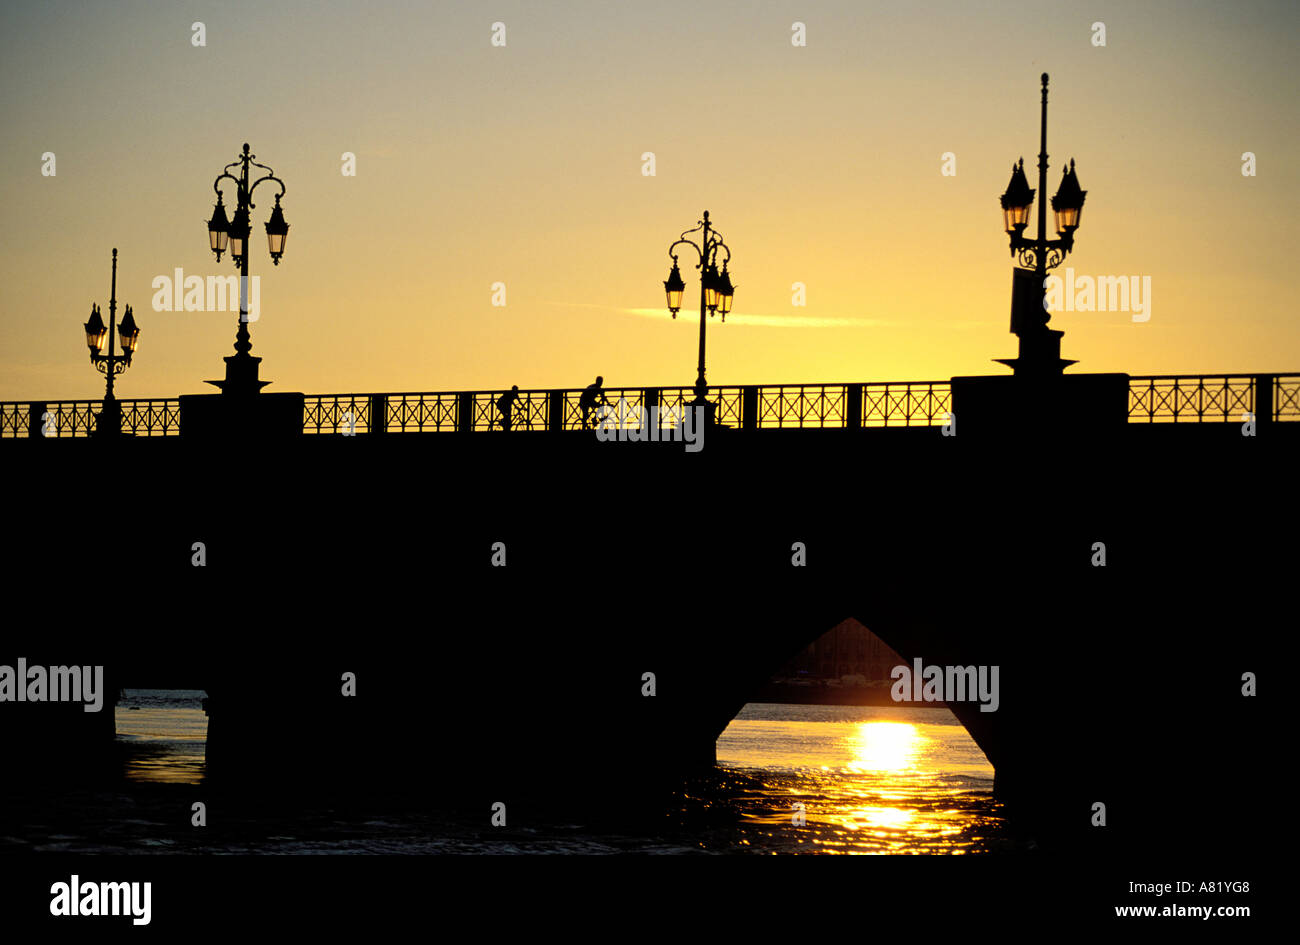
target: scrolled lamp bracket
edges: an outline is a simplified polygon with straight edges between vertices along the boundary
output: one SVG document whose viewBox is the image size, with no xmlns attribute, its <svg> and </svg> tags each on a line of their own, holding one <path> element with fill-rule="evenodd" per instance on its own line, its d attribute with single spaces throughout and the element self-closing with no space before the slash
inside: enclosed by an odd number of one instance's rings
<svg viewBox="0 0 1300 945">
<path fill-rule="evenodd" d="M 1041 257 L 1044 261 L 1043 270 L 1049 270 L 1058 267 L 1064 260 L 1069 251 L 1066 247 L 1058 244 L 1054 245 L 1049 244 L 1046 248 L 1031 243 L 1030 245 L 1016 248 L 1019 262 L 1022 267 L 1036 270 L 1038 261 Z"/>
</svg>

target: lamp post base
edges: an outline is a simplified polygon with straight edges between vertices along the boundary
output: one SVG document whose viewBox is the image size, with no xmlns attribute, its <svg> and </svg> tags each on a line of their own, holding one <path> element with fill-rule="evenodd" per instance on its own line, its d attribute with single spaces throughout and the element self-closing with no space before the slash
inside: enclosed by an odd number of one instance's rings
<svg viewBox="0 0 1300 945">
<path fill-rule="evenodd" d="M 697 408 L 703 411 L 703 424 L 707 427 L 712 427 L 716 425 L 716 418 L 717 404 L 707 399 L 708 387 L 702 377 L 697 379 L 696 383 L 693 389 L 696 396 L 690 403 L 690 408 Z"/>
<path fill-rule="evenodd" d="M 1019 335 L 1019 356 L 1015 358 L 1001 359 L 993 359 L 998 363 L 1004 364 L 1012 368 L 1015 375 L 1036 377 L 1061 375 L 1066 367 L 1079 362 L 1060 357 L 1060 344 L 1064 331 L 1044 328 L 1041 332 Z"/>
<path fill-rule="evenodd" d="M 241 353 L 223 359 L 226 364 L 226 376 L 224 380 L 208 380 L 204 382 L 219 388 L 224 395 L 245 396 L 256 394 L 265 386 L 271 383 L 258 377 L 261 358 Z"/>
<path fill-rule="evenodd" d="M 115 399 L 105 399 L 101 412 L 97 415 L 95 433 L 96 437 L 114 437 L 121 435 L 121 421 L 122 417 L 120 403 Z"/>
</svg>

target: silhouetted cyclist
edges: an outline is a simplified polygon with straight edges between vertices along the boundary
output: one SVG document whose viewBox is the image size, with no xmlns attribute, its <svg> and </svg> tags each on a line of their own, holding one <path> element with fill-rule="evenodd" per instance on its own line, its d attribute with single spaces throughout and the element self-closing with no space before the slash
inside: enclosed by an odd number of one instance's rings
<svg viewBox="0 0 1300 945">
<path fill-rule="evenodd" d="M 521 397 L 518 386 L 514 385 L 510 391 L 504 393 L 496 400 L 496 405 L 501 415 L 501 423 L 504 431 L 509 432 L 512 425 L 512 410 L 514 405 Z"/>
<path fill-rule="evenodd" d="M 589 413 L 601 403 L 611 406 L 603 390 L 603 377 L 598 376 L 593 384 L 584 389 L 580 397 L 579 405 L 582 413 L 582 425 L 583 429 L 589 428 Z"/>
</svg>

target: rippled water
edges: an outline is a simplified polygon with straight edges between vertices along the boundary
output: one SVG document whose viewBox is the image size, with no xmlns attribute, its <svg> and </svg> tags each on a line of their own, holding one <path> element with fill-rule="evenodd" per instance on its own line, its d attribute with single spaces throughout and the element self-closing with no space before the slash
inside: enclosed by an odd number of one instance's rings
<svg viewBox="0 0 1300 945">
<path fill-rule="evenodd" d="M 118 789 L 24 800 L 19 823 L 0 824 L 0 848 L 72 852 L 365 853 L 787 853 L 974 853 L 1017 849 L 992 798 L 993 768 L 947 709 L 929 709 L 751 704 L 732 722 L 717 743 L 718 768 L 711 775 L 693 779 L 668 796 L 624 810 L 582 816 L 513 810 L 508 828 L 490 828 L 486 812 L 448 812 L 420 799 L 341 798 L 277 805 L 261 798 L 219 804 L 206 830 L 189 825 L 189 803 L 207 797 L 202 781 L 206 721 L 199 692 L 127 690 L 116 714 L 119 742 L 124 750 L 126 776 Z"/>
<path fill-rule="evenodd" d="M 508 828 L 490 828 L 486 811 L 448 811 L 421 797 L 346 797 L 280 802 L 261 797 L 221 797 L 205 830 L 190 827 L 190 802 L 213 799 L 203 784 L 205 717 L 199 692 L 126 689 L 116 714 L 124 777 L 114 788 L 8 798 L 0 810 L 0 848 L 71 853 L 708 853 L 975 853 L 1017 849 L 992 795 L 994 770 L 946 708 L 749 705 L 718 739 L 718 768 L 662 797 L 583 815 L 513 807 Z"/>
<path fill-rule="evenodd" d="M 190 690 L 128 690 L 124 689 L 115 714 L 117 737 L 127 750 L 126 778 L 135 782 L 194 784 L 203 780 L 207 718 L 202 708 L 203 691 Z"/>
<path fill-rule="evenodd" d="M 929 709 L 751 704 L 732 722 L 717 743 L 718 764 L 752 779 L 752 785 L 735 795 L 732 802 L 741 816 L 738 843 L 786 852 L 795 851 L 886 853 L 979 852 L 1005 845 L 1005 824 L 992 797 L 993 769 L 953 714 L 945 709 Z"/>
</svg>

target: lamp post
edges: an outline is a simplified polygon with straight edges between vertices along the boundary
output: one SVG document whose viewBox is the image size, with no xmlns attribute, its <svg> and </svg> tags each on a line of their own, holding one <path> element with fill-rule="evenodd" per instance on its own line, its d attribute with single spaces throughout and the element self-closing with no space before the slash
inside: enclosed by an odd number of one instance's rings
<svg viewBox="0 0 1300 945">
<path fill-rule="evenodd" d="M 1010 238 L 1011 255 L 1017 258 L 1021 266 L 1014 271 L 1011 331 L 1019 338 L 1019 357 L 1011 359 L 995 359 L 1012 367 L 1016 375 L 1036 377 L 1058 375 L 1073 361 L 1060 358 L 1060 341 L 1064 331 L 1047 328 L 1050 317 L 1044 306 L 1046 272 L 1059 265 L 1072 250 L 1074 233 L 1078 227 L 1086 192 L 1081 189 L 1071 160 L 1052 203 L 1059 239 L 1048 240 L 1046 226 L 1046 204 L 1042 197 L 1047 187 L 1047 111 L 1048 73 L 1041 75 L 1041 133 L 1039 158 L 1037 238 L 1024 238 L 1035 193 L 1028 185 L 1022 160 L 1014 166 L 1008 188 L 1001 197 L 1005 228 Z"/>
<path fill-rule="evenodd" d="M 103 436 L 115 436 L 121 433 L 121 414 L 120 405 L 114 395 L 114 378 L 126 370 L 138 345 L 140 330 L 135 322 L 131 307 L 126 305 L 124 317 L 120 325 L 115 325 L 117 248 L 112 249 L 112 272 L 110 302 L 110 317 L 106 327 L 98 306 L 93 304 L 91 316 L 83 326 L 92 364 L 106 377 L 106 391 L 103 407 L 97 421 L 96 434 Z M 120 331 L 123 353 L 115 354 L 116 331 Z M 106 333 L 108 341 L 108 354 L 102 354 Z"/>
<path fill-rule="evenodd" d="M 708 389 L 705 372 L 706 330 L 708 319 L 714 312 L 721 313 L 723 323 L 733 304 L 734 290 L 727 267 L 731 252 L 710 222 L 708 211 L 704 211 L 703 218 L 696 227 L 683 232 L 678 240 L 671 244 L 668 251 L 673 263 L 668 279 L 664 283 L 668 307 L 674 320 L 681 307 L 683 295 L 686 287 L 679 270 L 676 247 L 684 243 L 696 250 L 699 261 L 696 268 L 701 270 L 700 322 L 697 377 L 694 387 L 695 399 L 691 404 L 705 408 L 710 422 L 712 405 L 706 399 Z M 725 252 L 720 274 L 717 267 L 719 250 Z M 699 243 L 687 238 L 690 233 L 701 232 Z"/>
<path fill-rule="evenodd" d="M 284 252 L 288 228 L 279 203 L 286 190 L 283 181 L 276 177 L 272 169 L 253 160 L 249 145 L 245 142 L 240 158 L 226 166 L 213 185 L 218 198 L 212 217 L 207 223 L 211 249 L 219 262 L 228 245 L 237 269 L 241 271 L 240 286 L 240 316 L 235 345 L 236 355 L 225 358 L 227 376 L 222 381 L 206 381 L 221 389 L 223 394 L 245 395 L 254 394 L 270 382 L 258 379 L 260 357 L 250 356 L 251 342 L 248 329 L 249 249 L 251 228 L 249 210 L 256 208 L 252 200 L 253 193 L 260 184 L 269 181 L 280 186 L 270 219 L 265 225 L 271 258 L 276 266 Z M 233 222 L 227 219 L 220 184 L 225 179 L 233 181 L 236 187 L 236 210 Z M 252 166 L 266 170 L 266 174 L 250 182 Z M 238 168 L 238 177 L 231 173 L 231 168 Z"/>
</svg>

